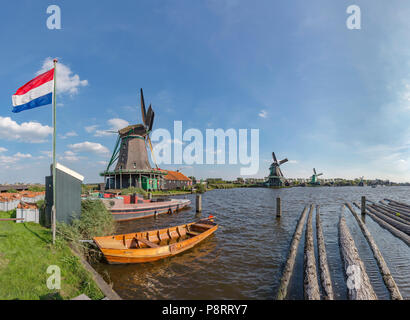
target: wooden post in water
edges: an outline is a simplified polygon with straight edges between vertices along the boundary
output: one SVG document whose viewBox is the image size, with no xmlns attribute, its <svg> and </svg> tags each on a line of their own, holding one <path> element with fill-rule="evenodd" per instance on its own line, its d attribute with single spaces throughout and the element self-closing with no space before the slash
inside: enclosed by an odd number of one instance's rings
<svg viewBox="0 0 410 320">
<path fill-rule="evenodd" d="M 276 199 L 276 215 L 279 219 L 280 218 L 282 213 L 281 203 L 281 199 L 282 198 L 278 197 Z"/>
<path fill-rule="evenodd" d="M 366 214 L 366 198 L 367 197 L 363 196 L 361 198 L 361 214 L 364 215 Z"/>
<path fill-rule="evenodd" d="M 200 195 L 196 195 L 196 212 L 202 212 L 202 195 L 198 194 Z"/>
<path fill-rule="evenodd" d="M 151 200 L 152 198 L 152 193 L 150 193 L 152 192 L 148 193 L 148 199 Z"/>
</svg>

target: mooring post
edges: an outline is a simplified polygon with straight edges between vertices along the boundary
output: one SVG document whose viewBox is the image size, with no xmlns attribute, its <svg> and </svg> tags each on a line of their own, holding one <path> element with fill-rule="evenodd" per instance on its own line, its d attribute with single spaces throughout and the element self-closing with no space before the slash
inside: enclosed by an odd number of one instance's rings
<svg viewBox="0 0 410 320">
<path fill-rule="evenodd" d="M 363 196 L 361 198 L 361 214 L 364 215 L 366 214 L 366 198 L 367 197 Z"/>
<path fill-rule="evenodd" d="M 198 194 L 200 195 L 196 195 L 196 212 L 202 212 L 202 195 Z"/>
<path fill-rule="evenodd" d="M 152 192 L 148 193 L 148 197 L 150 201 L 152 198 L 152 193 L 150 193 Z"/>
<path fill-rule="evenodd" d="M 281 217 L 282 212 L 281 203 L 281 199 L 282 198 L 278 197 L 276 199 L 276 215 L 277 217 Z"/>
</svg>

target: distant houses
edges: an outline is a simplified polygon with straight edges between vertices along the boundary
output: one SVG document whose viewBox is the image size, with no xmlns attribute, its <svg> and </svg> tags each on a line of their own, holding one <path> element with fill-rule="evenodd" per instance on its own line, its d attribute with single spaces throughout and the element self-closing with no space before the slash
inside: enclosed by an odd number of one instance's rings
<svg viewBox="0 0 410 320">
<path fill-rule="evenodd" d="M 22 192 L 8 193 L 0 193 L 0 211 L 10 211 L 16 209 L 16 218 L 23 220 L 17 220 L 17 222 L 34 222 L 39 223 L 39 210 L 37 206 L 36 201 L 43 200 L 45 196 L 45 192 L 21 191 Z"/>
<path fill-rule="evenodd" d="M 168 174 L 164 176 L 164 189 L 166 190 L 185 189 L 183 188 L 188 187 L 192 186 L 192 180 L 180 172 L 178 171 L 173 171 L 167 170 Z"/>
</svg>

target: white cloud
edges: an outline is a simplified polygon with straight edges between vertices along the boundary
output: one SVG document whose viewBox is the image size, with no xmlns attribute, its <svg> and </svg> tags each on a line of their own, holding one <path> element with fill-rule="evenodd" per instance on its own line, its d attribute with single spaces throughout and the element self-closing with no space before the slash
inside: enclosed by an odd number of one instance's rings
<svg viewBox="0 0 410 320">
<path fill-rule="evenodd" d="M 5 147 L 0 147 L 0 152 L 5 152 L 9 149 L 3 148 Z"/>
<path fill-rule="evenodd" d="M 53 133 L 53 128 L 46 125 L 44 127 L 41 123 L 31 121 L 29 122 L 24 122 L 20 124 L 13 120 L 9 117 L 0 117 L 0 138 L 8 140 L 14 140 L 33 143 L 39 143 L 44 142 L 47 137 Z"/>
<path fill-rule="evenodd" d="M 74 74 L 70 68 L 64 64 L 58 61 L 57 66 L 57 93 L 61 94 L 62 93 L 67 93 L 72 95 L 78 93 L 79 87 L 87 86 L 89 81 L 85 80 L 81 80 L 78 74 Z M 37 72 L 37 76 L 38 75 L 47 71 L 53 68 L 53 59 L 49 57 L 45 59 L 45 60 L 41 69 Z"/>
<path fill-rule="evenodd" d="M 19 160 L 27 158 L 32 158 L 32 155 L 30 154 L 23 154 L 19 152 L 11 156 L 0 155 L 0 163 L 4 165 L 7 164 L 14 164 L 18 162 Z"/>
<path fill-rule="evenodd" d="M 94 136 L 99 137 L 103 136 L 107 136 L 115 134 L 117 134 L 117 131 L 129 125 L 129 122 L 125 120 L 118 118 L 114 118 L 109 120 L 108 119 L 107 123 L 109 127 L 107 130 L 96 130 Z"/>
<path fill-rule="evenodd" d="M 86 132 L 90 133 L 95 131 L 98 126 L 99 125 L 90 125 L 92 126 L 88 126 L 84 128 Z"/>
<path fill-rule="evenodd" d="M 79 152 L 92 153 L 101 155 L 105 155 L 109 153 L 109 149 L 99 143 L 95 143 L 87 141 L 84 142 L 75 144 L 71 144 L 67 147 L 75 152 Z"/>
<path fill-rule="evenodd" d="M 259 117 L 263 118 L 267 118 L 267 111 L 265 110 L 261 110 L 258 115 Z"/>
<path fill-rule="evenodd" d="M 14 157 L 19 158 L 32 158 L 32 155 L 30 154 L 24 154 L 19 152 L 15 154 Z"/>
<path fill-rule="evenodd" d="M 83 159 L 83 157 L 79 157 L 76 153 L 70 150 L 68 150 L 64 152 L 63 156 L 60 156 L 59 159 L 63 161 L 73 162 L 78 161 L 81 159 Z"/>
<path fill-rule="evenodd" d="M 64 135 L 59 136 L 62 138 L 60 139 L 65 139 L 69 137 L 79 136 L 78 135 L 75 131 L 71 131 L 69 132 L 68 132 Z"/>
</svg>

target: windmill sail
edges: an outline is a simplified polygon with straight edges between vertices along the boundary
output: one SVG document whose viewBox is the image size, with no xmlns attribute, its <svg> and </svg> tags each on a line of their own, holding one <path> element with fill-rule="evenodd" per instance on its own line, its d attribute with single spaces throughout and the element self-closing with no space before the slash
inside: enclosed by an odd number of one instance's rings
<svg viewBox="0 0 410 320">
<path fill-rule="evenodd" d="M 142 120 L 143 124 L 146 124 L 146 114 L 145 103 L 143 94 L 143 90 L 141 87 L 140 91 L 141 95 L 141 106 Z"/>
</svg>

